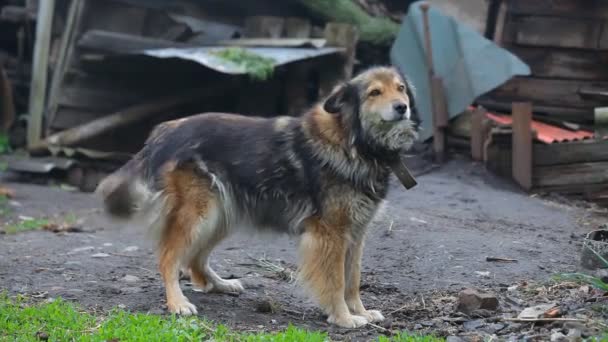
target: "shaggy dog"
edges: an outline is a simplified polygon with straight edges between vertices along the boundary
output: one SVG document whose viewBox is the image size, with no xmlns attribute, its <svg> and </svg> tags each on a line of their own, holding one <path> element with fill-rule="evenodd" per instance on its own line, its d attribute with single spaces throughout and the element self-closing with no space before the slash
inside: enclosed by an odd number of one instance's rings
<svg viewBox="0 0 608 342">
<path fill-rule="evenodd" d="M 417 119 L 410 85 L 394 68 L 374 67 L 336 87 L 330 96 L 300 117 L 260 118 L 220 113 L 206 113 L 160 124 L 154 129 L 143 148 L 125 165 L 100 184 L 98 191 L 103 197 L 106 211 L 118 218 L 143 217 L 158 236 L 159 265 L 166 290 L 167 305 L 170 312 L 187 315 L 197 313 L 196 307 L 183 294 L 179 284 L 180 267 L 188 269 L 194 286 L 206 291 L 234 292 L 244 290 L 240 280 L 221 279 L 208 263 L 210 252 L 220 241 L 236 231 L 287 233 L 299 239 L 300 257 L 299 277 L 328 316 L 328 322 L 344 327 L 353 328 L 385 319 L 379 311 L 365 309 L 359 294 L 361 258 L 367 227 L 387 195 L 391 165 L 403 151 L 410 148 L 417 136 Z"/>
</svg>

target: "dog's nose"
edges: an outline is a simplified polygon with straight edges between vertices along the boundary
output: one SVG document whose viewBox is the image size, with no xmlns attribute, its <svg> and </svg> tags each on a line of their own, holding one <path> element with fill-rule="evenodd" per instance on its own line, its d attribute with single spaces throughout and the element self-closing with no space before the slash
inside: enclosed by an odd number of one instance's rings
<svg viewBox="0 0 608 342">
<path fill-rule="evenodd" d="M 402 103 L 398 103 L 394 104 L 394 110 L 399 114 L 402 116 L 405 114 L 406 114 L 408 107 L 406 104 Z"/>
</svg>

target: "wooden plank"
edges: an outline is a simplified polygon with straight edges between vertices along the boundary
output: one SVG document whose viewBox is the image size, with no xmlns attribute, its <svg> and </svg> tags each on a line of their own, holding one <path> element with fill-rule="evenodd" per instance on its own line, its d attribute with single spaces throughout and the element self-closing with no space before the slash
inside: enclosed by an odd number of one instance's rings
<svg viewBox="0 0 608 342">
<path fill-rule="evenodd" d="M 553 119 L 557 119 L 584 124 L 593 124 L 593 110 L 591 109 L 569 108 L 556 106 L 536 105 L 534 107 L 534 112 L 543 114 Z M 491 111 L 495 111 L 507 113 L 510 111 L 511 107 L 512 99 L 506 98 L 500 98 L 491 94 L 480 97 L 476 102 Z"/>
<path fill-rule="evenodd" d="M 530 66 L 533 76 L 547 78 L 594 80 L 608 80 L 608 51 L 597 51 L 531 47 L 527 47 L 511 45 L 504 47 L 519 57 Z"/>
<path fill-rule="evenodd" d="M 564 164 L 571 164 L 575 163 L 608 161 L 608 139 L 601 141 L 589 141 L 561 143 L 546 145 L 535 145 L 533 149 L 534 163 L 535 166 L 546 166 Z"/>
<path fill-rule="evenodd" d="M 546 166 L 542 166 L 535 168 L 534 180 L 534 184 L 539 187 L 572 186 L 578 185 L 595 184 L 608 183 L 608 161 L 606 162 L 582 163 Z"/>
<path fill-rule="evenodd" d="M 284 18 L 271 16 L 252 16 L 245 19 L 245 25 L 244 34 L 246 37 L 259 38 L 280 38 L 282 35 L 285 21 Z"/>
<path fill-rule="evenodd" d="M 90 2 L 90 9 L 87 9 L 85 17 L 83 21 L 84 25 L 84 31 L 93 30 L 98 30 L 112 32 L 135 35 L 141 35 L 144 29 L 147 12 L 145 8 L 118 3 L 109 3 L 106 1 L 95 0 Z"/>
<path fill-rule="evenodd" d="M 96 30 L 90 30 L 83 34 L 78 43 L 78 47 L 80 48 L 106 52 L 129 52 L 147 49 L 158 48 L 181 47 L 190 47 L 193 45 L 159 39 L 136 36 L 136 35 Z"/>
<path fill-rule="evenodd" d="M 587 109 L 592 113 L 593 108 L 605 105 L 605 101 L 598 100 L 590 97 L 581 96 L 580 90 L 585 89 L 597 91 L 608 91 L 608 82 L 595 82 L 591 83 L 582 81 L 574 80 L 543 79 L 527 77 L 515 77 L 500 87 L 490 93 L 491 98 L 495 99 L 499 99 L 504 102 L 529 101 L 540 106 L 548 106 Z"/>
<path fill-rule="evenodd" d="M 53 122 L 57 110 L 59 95 L 62 91 L 62 87 L 66 71 L 68 67 L 74 60 L 75 48 L 75 41 L 77 34 L 81 27 L 83 14 L 86 8 L 85 4 L 85 0 L 72 0 L 68 12 L 66 24 L 62 35 L 57 62 L 54 67 L 49 94 L 49 100 L 47 106 L 45 135 L 49 135 L 49 124 Z"/>
<path fill-rule="evenodd" d="M 112 111 L 128 105 L 143 101 L 151 95 L 141 91 L 128 91 L 128 88 L 119 86 L 112 90 L 106 89 L 101 89 L 93 87 L 73 86 L 68 86 L 63 90 L 58 102 L 59 105 L 85 109 L 91 109 L 102 112 Z M 162 91 L 158 90 L 156 96 Z"/>
<path fill-rule="evenodd" d="M 27 142 L 28 146 L 33 146 L 39 142 L 41 137 L 44 111 L 46 100 L 47 83 L 48 73 L 48 62 L 50 47 L 51 35 L 55 4 L 55 0 L 47 0 L 40 4 L 36 29 L 36 37 L 32 68 L 32 77 L 29 104 L 29 116 L 27 130 Z"/>
<path fill-rule="evenodd" d="M 311 35 L 311 31 L 312 27 L 310 22 L 308 19 L 295 17 L 285 18 L 284 31 L 285 29 L 284 35 L 285 37 L 298 38 L 309 38 Z"/>
<path fill-rule="evenodd" d="M 512 44 L 538 46 L 553 47 L 598 49 L 599 43 L 602 30 L 602 22 L 582 19 L 561 18 L 555 17 L 525 16 L 515 16 L 511 15 L 508 18 L 504 32 L 503 42 Z"/>
<path fill-rule="evenodd" d="M 525 190 L 530 190 L 532 186 L 532 131 L 531 127 L 532 111 L 532 105 L 528 102 L 523 102 L 519 103 L 513 103 L 512 115 L 513 119 L 512 130 L 513 128 L 512 153 L 512 178 Z"/>
<path fill-rule="evenodd" d="M 608 6 L 605 1 L 601 0 L 515 0 L 508 1 L 509 9 L 509 13 L 513 14 L 522 15 L 552 16 L 567 17 L 571 18 L 608 19 Z"/>
</svg>

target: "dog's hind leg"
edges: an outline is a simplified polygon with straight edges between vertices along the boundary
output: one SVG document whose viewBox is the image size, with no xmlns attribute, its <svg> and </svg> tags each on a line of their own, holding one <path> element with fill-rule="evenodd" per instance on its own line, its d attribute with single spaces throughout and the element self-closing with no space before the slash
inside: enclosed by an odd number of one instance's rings
<svg viewBox="0 0 608 342">
<path fill-rule="evenodd" d="M 308 224 L 300 242 L 301 262 L 299 275 L 301 279 L 312 291 L 321 306 L 328 315 L 328 322 L 345 328 L 355 328 L 367 324 L 368 320 L 364 316 L 351 315 L 345 300 L 345 284 L 344 271 L 347 239 L 343 229 L 325 224 L 318 219 Z"/>
<path fill-rule="evenodd" d="M 213 236 L 217 225 L 218 209 L 216 197 L 210 189 L 210 182 L 191 169 L 184 168 L 180 169 L 173 169 L 164 174 L 166 205 L 167 214 L 165 218 L 165 225 L 161 233 L 159 244 L 159 266 L 165 287 L 168 310 L 173 313 L 188 315 L 197 313 L 196 307 L 185 297 L 179 285 L 179 268 L 189 261 L 197 251 L 197 245 L 208 236 Z"/>
<path fill-rule="evenodd" d="M 366 310 L 360 298 L 360 278 L 361 262 L 364 244 L 361 237 L 361 240 L 350 243 L 346 254 L 345 267 L 345 277 L 346 281 L 345 294 L 345 300 L 350 310 L 353 314 L 362 316 L 368 319 L 368 321 L 373 322 L 383 321 L 384 318 L 380 311 L 374 310 Z"/>
<path fill-rule="evenodd" d="M 212 250 L 227 235 L 225 230 L 218 229 L 209 239 L 200 242 L 199 250 L 190 263 L 191 280 L 196 287 L 204 292 L 240 293 L 244 291 L 244 287 L 238 279 L 223 279 L 209 266 L 209 257 Z"/>
</svg>

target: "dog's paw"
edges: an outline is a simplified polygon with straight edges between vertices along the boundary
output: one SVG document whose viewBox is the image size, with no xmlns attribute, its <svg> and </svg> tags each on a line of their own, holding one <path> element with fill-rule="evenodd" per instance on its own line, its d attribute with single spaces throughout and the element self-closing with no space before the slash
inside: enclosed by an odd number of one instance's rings
<svg viewBox="0 0 608 342">
<path fill-rule="evenodd" d="M 184 299 L 170 303 L 167 304 L 169 312 L 180 315 L 186 316 L 193 315 L 197 314 L 197 310 L 195 306 L 196 305 L 191 304 L 188 300 L 184 298 Z"/>
<path fill-rule="evenodd" d="M 368 319 L 362 316 L 353 315 L 349 315 L 341 316 L 342 317 L 331 316 L 328 318 L 328 322 L 344 328 L 357 328 L 367 324 L 369 322 Z"/>
<path fill-rule="evenodd" d="M 240 280 L 236 279 L 223 279 L 219 281 L 214 283 L 213 282 L 213 287 L 212 291 L 224 293 L 240 293 L 244 292 L 244 288 Z"/>
<path fill-rule="evenodd" d="M 364 313 L 358 314 L 364 317 L 370 322 L 379 322 L 384 321 L 385 318 L 380 311 L 376 310 L 366 310 Z"/>
</svg>

